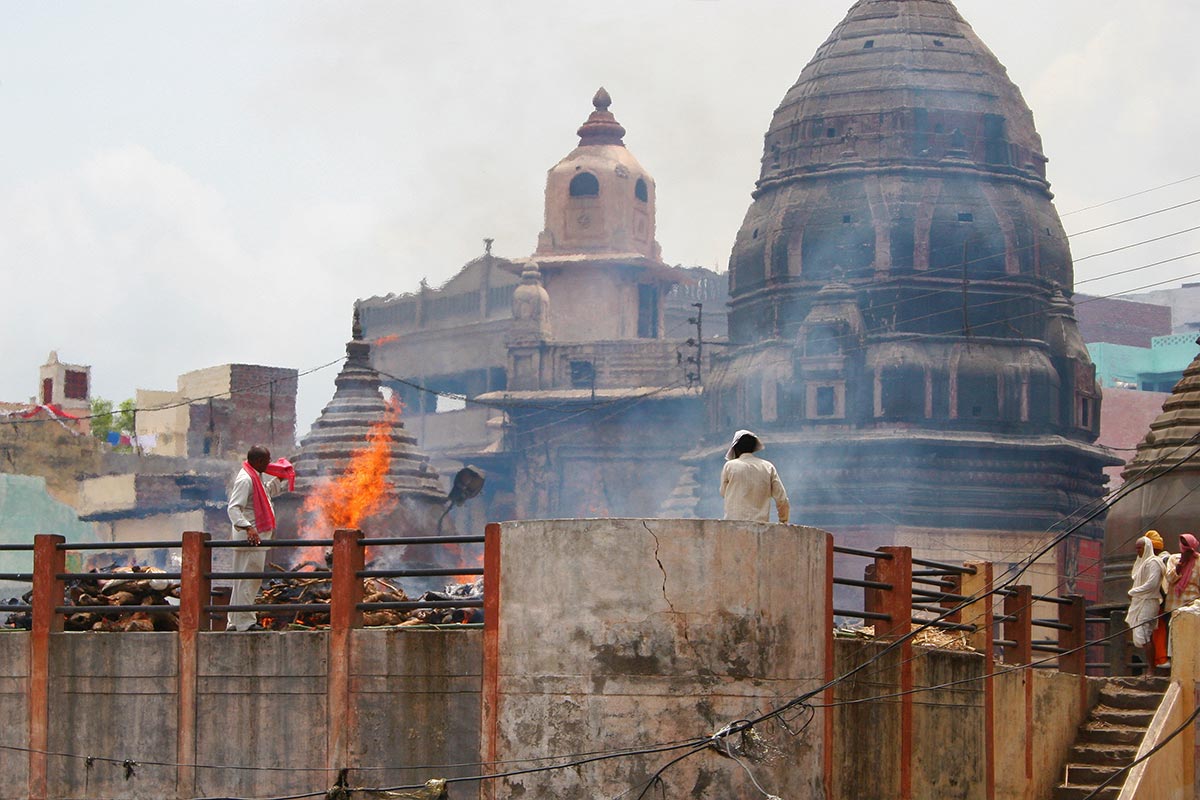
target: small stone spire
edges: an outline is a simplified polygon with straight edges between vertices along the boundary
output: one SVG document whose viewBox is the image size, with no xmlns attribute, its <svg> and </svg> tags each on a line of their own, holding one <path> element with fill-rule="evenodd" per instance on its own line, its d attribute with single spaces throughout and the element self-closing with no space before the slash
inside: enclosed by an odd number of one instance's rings
<svg viewBox="0 0 1200 800">
<path fill-rule="evenodd" d="M 592 102 L 595 110 L 590 114 L 586 122 L 578 129 L 577 133 L 580 137 L 580 145 L 609 145 L 624 146 L 623 137 L 626 132 L 608 109 L 612 102 L 611 97 L 604 87 L 600 87 L 594 96 Z"/>
<path fill-rule="evenodd" d="M 354 306 L 352 324 L 352 340 L 357 341 L 361 341 L 363 338 L 363 333 L 361 324 L 360 311 L 359 305 L 356 303 Z"/>
</svg>

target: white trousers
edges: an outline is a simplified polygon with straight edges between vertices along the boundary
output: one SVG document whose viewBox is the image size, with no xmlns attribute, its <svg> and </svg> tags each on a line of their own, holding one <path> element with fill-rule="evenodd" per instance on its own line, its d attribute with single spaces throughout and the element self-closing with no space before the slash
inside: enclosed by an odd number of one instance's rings
<svg viewBox="0 0 1200 800">
<path fill-rule="evenodd" d="M 264 571 L 267 547 L 245 547 L 233 549 L 232 572 L 259 572 Z M 232 582 L 231 605 L 252 605 L 261 586 L 262 578 L 238 579 Z M 232 628 L 244 631 L 257 622 L 256 612 L 228 612 L 227 629 Z M 272 532 L 260 533 L 260 538 L 265 542 L 271 538 Z"/>
</svg>

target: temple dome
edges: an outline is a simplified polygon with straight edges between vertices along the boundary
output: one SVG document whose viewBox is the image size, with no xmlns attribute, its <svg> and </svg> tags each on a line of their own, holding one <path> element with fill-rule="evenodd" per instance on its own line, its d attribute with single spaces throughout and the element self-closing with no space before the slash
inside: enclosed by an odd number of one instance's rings
<svg viewBox="0 0 1200 800">
<path fill-rule="evenodd" d="M 1069 248 L 1045 175 L 1046 160 L 1030 109 L 1000 63 L 948 0 L 859 0 L 816 53 L 777 108 L 765 137 L 761 173 L 730 259 L 731 337 L 740 343 L 793 335 L 816 292 L 837 274 L 861 290 L 883 284 L 903 294 L 903 284 L 922 287 L 912 294 L 926 295 L 939 282 L 970 281 L 1005 282 L 1048 306 L 1055 284 L 1069 294 L 1074 281 Z M 1039 339 L 1041 324 L 1032 317 L 1018 335 Z M 948 333 L 918 325 L 912 333 Z"/>
<path fill-rule="evenodd" d="M 545 227 L 539 238 L 535 255 L 545 265 L 559 259 L 578 261 L 580 257 L 660 260 L 660 248 L 655 239 L 655 181 L 623 143 L 625 131 L 609 109 L 612 99 L 602 86 L 592 99 L 594 109 L 578 131 L 579 145 L 548 171 L 546 184 Z"/>
</svg>

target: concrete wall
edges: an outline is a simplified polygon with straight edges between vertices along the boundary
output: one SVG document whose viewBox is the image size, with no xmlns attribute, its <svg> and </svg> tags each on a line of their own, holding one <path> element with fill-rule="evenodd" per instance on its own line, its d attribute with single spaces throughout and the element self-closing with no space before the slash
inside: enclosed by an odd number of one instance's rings
<svg viewBox="0 0 1200 800">
<path fill-rule="evenodd" d="M 8 748 L 21 748 L 27 746 L 26 732 L 22 723 L 28 717 L 27 686 L 26 678 L 29 668 L 29 635 L 24 632 L 0 630 L 0 707 L 5 724 L 0 727 L 0 744 Z M 28 759 L 25 753 L 0 747 L 0 800 L 23 800 L 27 797 L 26 788 L 28 777 Z"/>
<path fill-rule="evenodd" d="M 1080 677 L 1047 670 L 1033 669 L 1001 673 L 994 678 L 995 708 L 996 797 L 1014 800 L 1045 800 L 1060 781 L 1067 756 L 1080 727 L 1098 697 L 1098 682 L 1090 681 L 1081 688 Z"/>
<path fill-rule="evenodd" d="M 498 624 L 486 632 L 484 756 L 503 761 L 667 742 L 705 736 L 820 683 L 826 667 L 826 533 L 801 527 L 705 520 L 594 520 L 506 522 L 500 528 L 498 561 L 490 555 L 488 581 L 498 581 Z M 485 796 L 512 798 L 612 797 L 645 780 L 671 756 L 660 754 L 595 763 L 581 768 L 498 780 L 485 788 Z M 781 753 L 777 761 L 752 766 L 755 776 L 770 792 L 795 800 L 823 797 L 822 717 L 818 716 L 799 737 L 784 736 L 779 728 L 763 727 Z M 752 797 L 757 794 L 746 773 L 733 761 L 708 750 L 676 765 L 667 775 L 668 796 L 696 798 Z"/>
<path fill-rule="evenodd" d="M 194 669 L 183 662 L 179 636 L 172 633 L 99 634 L 61 633 L 50 636 L 49 751 L 78 757 L 48 756 L 48 800 L 165 800 L 203 796 L 273 796 L 326 790 L 334 781 L 337 767 L 349 766 L 354 785 L 391 785 L 476 772 L 476 768 L 413 770 L 413 766 L 478 762 L 482 631 L 467 628 L 448 631 L 359 630 L 352 633 L 349 660 L 349 714 L 332 720 L 329 714 L 329 632 L 246 633 L 201 633 L 198 638 Z M 0 745 L 27 748 L 29 633 L 15 632 L 0 634 Z M 29 754 L 0 748 L 0 800 L 27 799 Z M 348 737 L 348 760 L 343 764 L 329 764 L 330 730 Z M 180 707 L 180 687 L 192 676 L 197 700 L 192 710 Z M 194 712 L 194 755 L 178 752 L 189 731 L 180 729 Z M 96 760 L 89 769 L 83 756 L 138 762 L 128 780 L 121 764 Z M 456 786 L 454 799 L 477 797 L 476 786 Z M 201 766 L 193 771 L 176 767 L 180 762 Z"/>
<path fill-rule="evenodd" d="M 912 798 L 939 798 L 943 800 L 983 800 L 987 799 L 988 749 L 987 695 L 983 657 L 976 653 L 941 650 L 916 646 L 906 658 L 898 647 L 839 685 L 835 693 L 832 798 L 839 800 L 890 800 L 903 796 L 901 786 L 907 772 Z M 996 665 L 998 674 L 989 680 L 994 691 L 992 731 L 996 798 L 1004 800 L 1045 800 L 1057 784 L 1067 753 L 1096 697 L 1096 687 L 1076 676 L 1041 670 L 1003 671 L 1002 665 Z M 834 673 L 841 676 L 881 654 L 886 643 L 838 638 L 834 643 Z M 905 660 L 911 664 L 913 692 L 909 712 L 905 708 L 901 672 Z M 906 766 L 901 742 L 911 741 L 911 760 Z M 911 713 L 911 729 L 905 730 L 904 713 Z M 922 687 L 948 685 L 943 689 L 924 691 Z"/>
</svg>

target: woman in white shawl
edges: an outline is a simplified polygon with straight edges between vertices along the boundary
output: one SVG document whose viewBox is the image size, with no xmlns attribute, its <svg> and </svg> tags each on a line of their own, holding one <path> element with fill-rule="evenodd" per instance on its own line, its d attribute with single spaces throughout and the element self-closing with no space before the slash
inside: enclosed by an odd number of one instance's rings
<svg viewBox="0 0 1200 800">
<path fill-rule="evenodd" d="M 1155 661 L 1152 634 L 1157 626 L 1161 599 L 1160 593 L 1164 569 L 1162 561 L 1154 556 L 1152 540 L 1143 536 L 1137 540 L 1136 547 L 1137 557 L 1131 570 L 1132 586 L 1128 593 L 1130 600 L 1126 620 L 1131 629 L 1134 644 L 1145 651 L 1148 672 L 1153 674 Z"/>
</svg>

